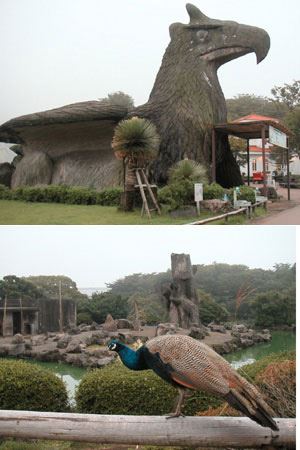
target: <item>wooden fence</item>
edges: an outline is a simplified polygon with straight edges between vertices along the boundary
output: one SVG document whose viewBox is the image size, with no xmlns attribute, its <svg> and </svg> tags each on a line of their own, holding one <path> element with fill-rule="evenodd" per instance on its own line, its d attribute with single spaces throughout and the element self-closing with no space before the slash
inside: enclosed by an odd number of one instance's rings
<svg viewBox="0 0 300 450">
<path fill-rule="evenodd" d="M 249 419 L 242 417 L 189 417 L 168 419 L 162 416 L 122 416 L 43 412 L 13 411 L 1 410 L 0 415 L 0 438 L 11 437 L 21 439 L 40 439 L 78 441 L 106 444 L 149 445 L 203 447 L 259 448 L 263 446 L 294 448 L 296 440 L 295 434 L 296 424 L 296 419 L 276 419 L 280 431 L 276 432 L 258 425 Z"/>
<path fill-rule="evenodd" d="M 229 217 L 241 214 L 246 214 L 250 220 L 250 218 L 252 218 L 256 208 L 262 206 L 266 209 L 267 209 L 267 200 L 263 200 L 251 205 L 252 206 L 243 207 L 231 212 L 225 213 L 224 214 L 201 220 L 192 223 L 186 224 L 189 225 L 204 225 L 213 222 L 225 219 L 226 223 L 227 222 Z"/>
</svg>

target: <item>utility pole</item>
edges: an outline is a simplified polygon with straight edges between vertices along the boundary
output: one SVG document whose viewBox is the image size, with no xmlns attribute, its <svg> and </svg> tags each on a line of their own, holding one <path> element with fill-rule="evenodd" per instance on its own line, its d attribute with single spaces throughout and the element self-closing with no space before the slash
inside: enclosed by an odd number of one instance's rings
<svg viewBox="0 0 300 450">
<path fill-rule="evenodd" d="M 61 280 L 59 280 L 59 330 L 61 334 L 63 331 L 63 316 L 62 299 L 62 293 L 61 284 Z"/>
</svg>

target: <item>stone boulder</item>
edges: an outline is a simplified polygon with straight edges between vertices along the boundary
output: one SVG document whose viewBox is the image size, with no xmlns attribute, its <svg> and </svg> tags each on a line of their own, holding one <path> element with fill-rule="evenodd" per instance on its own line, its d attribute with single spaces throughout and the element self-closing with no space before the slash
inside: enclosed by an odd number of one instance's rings
<svg viewBox="0 0 300 450">
<path fill-rule="evenodd" d="M 86 345 L 78 341 L 75 340 L 70 342 L 69 343 L 65 349 L 66 353 L 81 353 L 84 348 L 86 348 Z"/>
<path fill-rule="evenodd" d="M 116 322 L 111 315 L 112 314 L 108 314 L 105 321 L 103 325 L 103 329 L 106 331 L 114 332 L 118 330 L 117 324 L 117 320 Z"/>
<path fill-rule="evenodd" d="M 44 345 L 48 339 L 48 336 L 46 335 L 34 335 L 36 336 L 31 336 L 31 342 L 32 346 L 37 346 Z"/>
<path fill-rule="evenodd" d="M 25 339 L 24 339 L 23 335 L 18 333 L 13 336 L 12 341 L 11 339 L 12 344 L 21 344 L 25 343 Z"/>
<path fill-rule="evenodd" d="M 70 335 L 66 334 L 67 335 L 63 335 L 57 342 L 57 347 L 61 349 L 63 349 L 67 348 L 68 345 L 72 339 L 72 337 Z"/>
<path fill-rule="evenodd" d="M 212 322 L 213 323 L 208 324 L 208 326 L 207 327 L 211 330 L 209 331 L 215 332 L 226 333 L 226 329 L 224 325 L 222 325 L 216 324 Z"/>
<path fill-rule="evenodd" d="M 247 327 L 243 324 L 237 324 L 232 326 L 232 330 L 233 332 L 242 333 L 246 333 L 248 331 L 248 327 Z"/>
<path fill-rule="evenodd" d="M 178 328 L 179 327 L 172 323 L 161 323 L 157 326 L 155 336 L 159 336 L 169 334 L 176 334 Z"/>
<path fill-rule="evenodd" d="M 202 325 L 198 326 L 194 325 L 196 326 L 192 326 L 190 330 L 189 336 L 195 339 L 201 340 L 205 338 L 209 333 L 206 327 Z"/>
<path fill-rule="evenodd" d="M 201 208 L 202 208 L 209 211 L 214 213 L 217 212 L 225 212 L 227 211 L 230 204 L 228 201 L 225 201 L 217 199 L 212 199 L 208 200 L 205 200 L 201 201 Z"/>
<path fill-rule="evenodd" d="M 118 319 L 116 320 L 117 328 L 120 329 L 134 329 L 134 323 L 126 319 Z"/>
</svg>

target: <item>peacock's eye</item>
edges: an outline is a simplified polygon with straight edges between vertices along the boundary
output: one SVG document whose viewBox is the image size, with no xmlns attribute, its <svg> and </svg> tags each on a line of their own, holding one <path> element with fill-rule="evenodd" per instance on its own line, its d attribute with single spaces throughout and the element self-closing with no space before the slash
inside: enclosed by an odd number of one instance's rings
<svg viewBox="0 0 300 450">
<path fill-rule="evenodd" d="M 117 346 L 114 342 L 113 344 L 110 345 L 110 350 L 115 350 Z"/>
<path fill-rule="evenodd" d="M 209 32 L 206 30 L 199 30 L 198 32 L 197 30 L 196 37 L 197 35 L 197 40 L 201 42 L 205 42 L 207 39 Z"/>
</svg>

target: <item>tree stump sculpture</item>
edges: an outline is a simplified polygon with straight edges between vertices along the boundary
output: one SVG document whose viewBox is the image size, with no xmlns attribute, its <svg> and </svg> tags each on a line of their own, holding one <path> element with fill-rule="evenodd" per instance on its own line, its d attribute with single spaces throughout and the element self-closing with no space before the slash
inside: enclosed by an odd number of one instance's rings
<svg viewBox="0 0 300 450">
<path fill-rule="evenodd" d="M 171 258 L 172 276 L 173 280 L 168 286 L 163 289 L 163 296 L 166 300 L 169 313 L 169 318 L 170 322 L 178 325 L 182 328 L 188 329 L 193 325 L 199 325 L 199 313 L 198 298 L 196 290 L 194 286 L 193 273 L 193 268 L 191 264 L 190 256 L 185 254 L 172 254 Z"/>
</svg>

